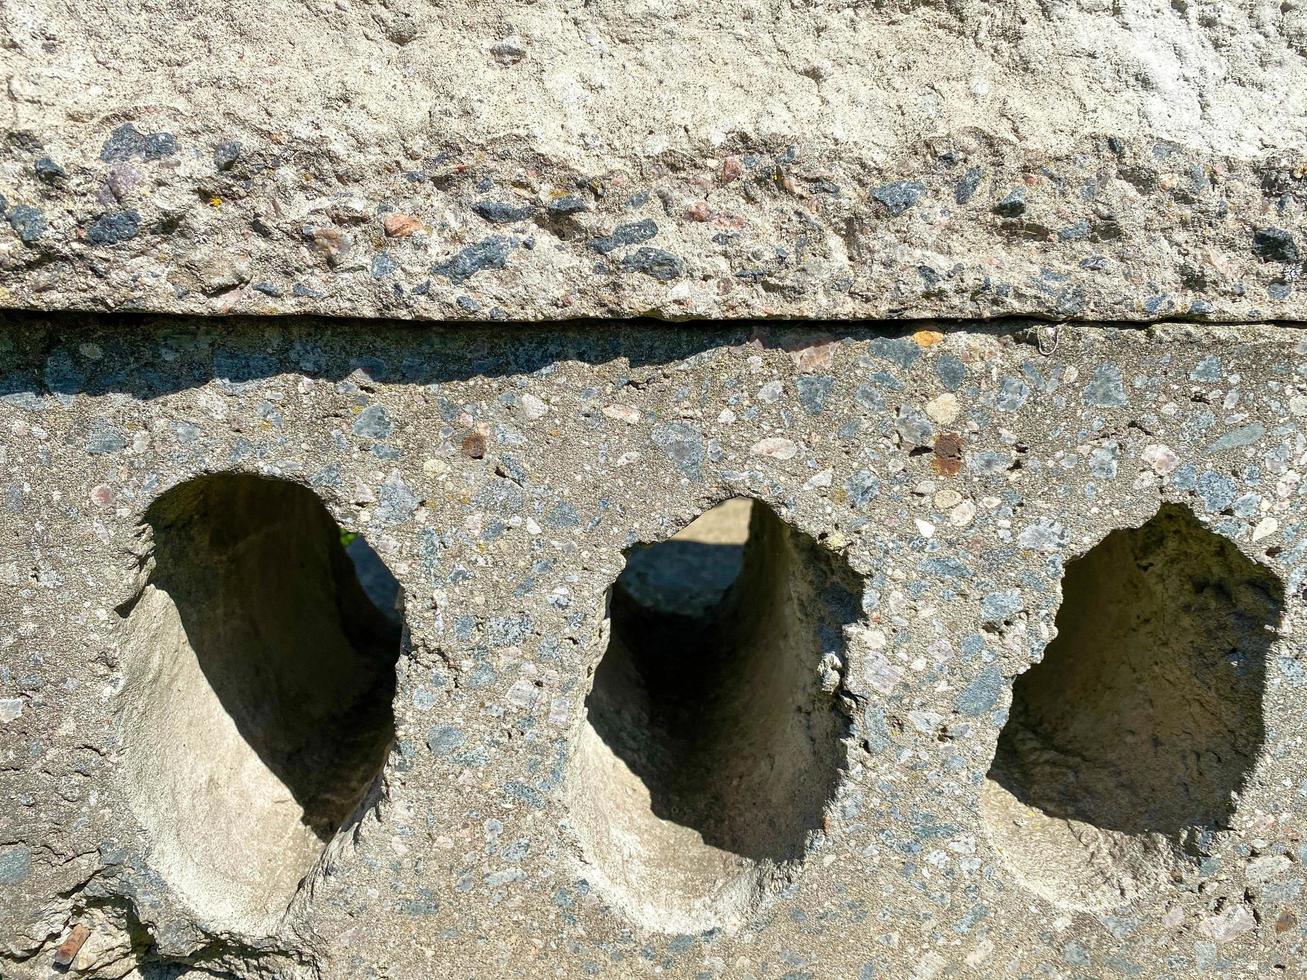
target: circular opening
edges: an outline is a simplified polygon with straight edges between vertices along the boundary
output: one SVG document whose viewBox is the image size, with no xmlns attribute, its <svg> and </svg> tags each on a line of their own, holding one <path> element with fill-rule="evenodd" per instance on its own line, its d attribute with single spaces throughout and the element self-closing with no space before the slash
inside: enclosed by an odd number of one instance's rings
<svg viewBox="0 0 1307 980">
<path fill-rule="evenodd" d="M 1227 827 L 1237 794 L 1255 763 L 1264 738 L 1262 704 L 1267 654 L 1284 608 L 1283 586 L 1270 571 L 1245 557 L 1231 542 L 1205 528 L 1187 508 L 1168 505 L 1141 528 L 1116 531 L 1066 568 L 1056 636 L 1041 662 L 1016 679 L 1009 719 L 1002 732 L 981 801 L 992 841 L 1030 888 L 1063 905 L 1087 908 L 1111 907 L 1170 877 L 1176 861 L 1201 852 L 1203 832 Z"/>
<path fill-rule="evenodd" d="M 229 474 L 202 477 L 171 490 L 152 505 L 145 518 L 153 541 L 152 568 L 146 587 L 125 613 L 123 739 L 129 801 L 149 837 L 151 865 L 203 915 L 230 927 L 257 931 L 283 912 L 325 845 L 349 817 L 380 770 L 395 733 L 391 704 L 402 631 L 399 585 L 361 538 L 343 534 L 312 491 L 289 482 Z"/>
<path fill-rule="evenodd" d="M 634 549 L 610 596 L 609 645 L 594 675 L 585 722 L 568 781 L 568 801 L 592 881 L 608 900 L 646 928 L 670 932 L 690 932 L 740 924 L 772 890 L 795 873 L 822 822 L 846 764 L 845 741 L 850 724 L 837 695 L 844 627 L 859 613 L 858 580 L 845 564 L 806 536 L 789 527 L 762 503 L 737 498 L 709 511 L 668 541 Z"/>
</svg>

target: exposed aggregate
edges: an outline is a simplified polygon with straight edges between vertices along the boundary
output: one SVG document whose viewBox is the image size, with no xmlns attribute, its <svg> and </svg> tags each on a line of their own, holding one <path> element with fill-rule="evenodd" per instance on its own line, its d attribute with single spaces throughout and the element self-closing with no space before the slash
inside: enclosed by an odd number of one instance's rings
<svg viewBox="0 0 1307 980">
<path fill-rule="evenodd" d="M 1037 153 L 969 135 L 931 138 L 877 164 L 820 143 L 735 141 L 694 159 L 635 157 L 619 168 L 584 169 L 511 138 L 490 147 L 451 142 L 340 170 L 309 144 L 226 139 L 205 129 L 177 134 L 140 119 L 65 148 L 56 164 L 38 132 L 0 146 L 0 301 L 11 307 L 199 313 L 323 313 L 428 320 L 562 319 L 583 316 L 873 318 L 1035 315 L 1056 319 L 1200 319 L 1235 321 L 1302 319 L 1307 167 L 1301 154 L 1277 151 L 1252 160 L 1217 157 L 1162 140 L 1084 137 L 1072 153 Z"/>
<path fill-rule="evenodd" d="M 1307 805 L 1307 671 L 1299 615 L 1307 571 L 1303 474 L 1307 464 L 1307 341 L 1288 327 L 1159 325 L 1148 329 L 913 323 L 894 329 L 737 326 L 706 329 L 461 327 L 419 332 L 400 325 L 295 321 L 52 318 L 11 315 L 0 337 L 0 527 L 8 544 L 0 559 L 0 731 L 0 932 L 5 976 L 42 976 L 69 924 L 94 912 L 101 931 L 124 936 L 115 961 L 197 962 L 241 976 L 507 976 L 526 967 L 538 976 L 815 977 L 1295 975 L 1307 965 L 1307 922 L 1302 921 Z M 114 770 L 126 738 L 115 726 L 122 606 L 136 590 L 143 511 L 171 485 L 217 470 L 259 473 L 311 486 L 345 530 L 363 533 L 405 588 L 407 632 L 395 704 L 398 734 L 375 809 L 331 846 L 274 935 L 232 935 L 170 893 L 120 798 Z M 632 542 L 661 540 L 718 501 L 752 495 L 844 557 L 865 579 L 864 620 L 846 635 L 843 692 L 857 708 L 850 767 L 800 874 L 741 931 L 669 936 L 636 931 L 595 894 L 578 859 L 558 790 L 601 641 L 606 594 Z M 1060 908 L 1024 889 L 984 834 L 977 802 L 1017 676 L 1050 640 L 1063 565 L 1115 528 L 1140 526 L 1165 500 L 1181 504 L 1285 581 L 1289 609 L 1267 666 L 1264 745 L 1229 828 L 1213 830 L 1174 882 L 1100 914 Z M 482 260 L 451 258 L 451 275 Z M 127 139 L 131 154 L 160 144 Z"/>
</svg>

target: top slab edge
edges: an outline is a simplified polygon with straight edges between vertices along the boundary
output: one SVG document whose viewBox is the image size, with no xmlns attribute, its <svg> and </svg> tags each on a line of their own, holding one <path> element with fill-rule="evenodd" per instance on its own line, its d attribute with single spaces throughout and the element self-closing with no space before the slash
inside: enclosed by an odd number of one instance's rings
<svg viewBox="0 0 1307 980">
<path fill-rule="evenodd" d="M 18 3 L 5 23 L 6 118 L 0 165 L 0 306 L 45 310 L 135 310 L 183 314 L 306 314 L 438 321 L 650 316 L 671 320 L 767 317 L 829 319 L 1030 316 L 1064 319 L 1146 321 L 1179 316 L 1228 321 L 1307 319 L 1301 284 L 1307 254 L 1307 12 L 1291 5 L 1191 3 L 857 3 L 631 2 L 426 5 L 340 2 L 170 6 L 130 3 L 72 14 L 54 4 Z"/>
</svg>

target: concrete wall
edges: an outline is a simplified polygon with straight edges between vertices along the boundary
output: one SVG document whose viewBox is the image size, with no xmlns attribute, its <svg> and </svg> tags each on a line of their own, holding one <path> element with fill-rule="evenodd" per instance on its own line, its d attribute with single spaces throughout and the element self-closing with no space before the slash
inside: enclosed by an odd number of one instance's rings
<svg viewBox="0 0 1307 980">
<path fill-rule="evenodd" d="M 1303 628 L 1307 218 L 1307 9 L 1300 0 L 231 0 L 125 0 L 106 5 L 12 0 L 0 6 L 0 951 L 0 975 L 315 980 L 532 977 L 824 978 L 1300 976 L 1307 972 Z"/>
<path fill-rule="evenodd" d="M 933 323 L 841 328 L 775 325 L 440 328 L 298 319 L 216 320 L 68 315 L 6 318 L 0 428 L 4 432 L 0 865 L 5 977 L 43 977 L 74 925 L 91 929 L 74 965 L 86 975 L 287 977 L 566 976 L 767 977 L 1293 974 L 1302 968 L 1307 681 L 1301 629 L 1307 394 L 1302 341 L 1294 328 Z"/>
</svg>

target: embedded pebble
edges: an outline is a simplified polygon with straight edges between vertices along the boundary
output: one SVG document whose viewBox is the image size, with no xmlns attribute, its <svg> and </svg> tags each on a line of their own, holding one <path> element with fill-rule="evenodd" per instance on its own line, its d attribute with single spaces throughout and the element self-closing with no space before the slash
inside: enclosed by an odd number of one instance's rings
<svg viewBox="0 0 1307 980">
<path fill-rule="evenodd" d="M 968 500 L 964 500 L 951 509 L 949 519 L 954 526 L 965 527 L 973 521 L 977 513 L 977 509 L 974 503 Z"/>
<path fill-rule="evenodd" d="M 1179 458 L 1175 452 L 1165 445 L 1153 444 L 1145 448 L 1141 457 L 1146 464 L 1156 473 L 1160 476 L 1166 476 L 1173 472 L 1179 464 Z"/>
<path fill-rule="evenodd" d="M 938 491 L 934 495 L 933 502 L 936 507 L 941 510 L 948 510 L 954 507 L 962 501 L 962 496 L 957 490 L 950 488 L 946 488 Z"/>
<path fill-rule="evenodd" d="M 956 420 L 960 413 L 960 406 L 956 396 L 950 393 L 944 393 L 927 403 L 925 408 L 927 416 L 934 422 L 945 425 L 950 424 Z"/>
<path fill-rule="evenodd" d="M 1245 904 L 1240 903 L 1232 906 L 1221 913 L 1203 920 L 1197 930 L 1219 944 L 1228 943 L 1253 930 L 1257 925 L 1252 913 Z"/>
<path fill-rule="evenodd" d="M 798 452 L 798 446 L 791 440 L 780 437 L 773 437 L 760 440 L 753 445 L 750 451 L 755 455 L 781 460 L 788 460 L 794 458 Z"/>
</svg>

